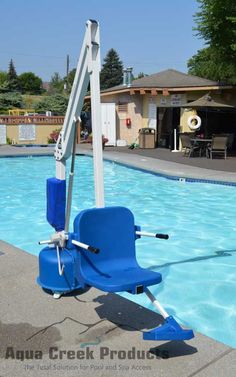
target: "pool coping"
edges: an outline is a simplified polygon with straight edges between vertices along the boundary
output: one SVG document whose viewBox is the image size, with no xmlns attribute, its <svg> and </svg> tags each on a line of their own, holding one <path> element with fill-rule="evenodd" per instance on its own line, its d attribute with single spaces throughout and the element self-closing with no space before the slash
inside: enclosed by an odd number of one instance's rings
<svg viewBox="0 0 236 377">
<path fill-rule="evenodd" d="M 186 176 L 186 177 L 181 175 L 177 176 L 178 175 L 173 175 L 162 173 L 158 171 L 149 170 L 148 168 L 143 168 L 131 165 L 127 163 L 121 162 L 115 161 L 117 160 L 112 160 L 105 158 L 104 160 L 108 162 L 113 162 L 121 166 L 127 167 L 127 168 L 147 173 L 160 177 L 162 177 L 171 180 L 184 182 L 191 183 L 195 182 L 204 183 L 217 184 L 231 186 L 236 186 L 236 182 L 223 181 L 219 180 L 212 180 L 201 178 L 191 178 Z"/>
<path fill-rule="evenodd" d="M 225 185 L 230 186 L 236 186 L 236 173 L 219 171 L 195 167 L 167 161 L 141 156 L 137 154 L 132 155 L 120 152 L 105 151 L 103 154 L 104 161 L 113 162 L 119 165 L 125 166 L 129 168 L 145 172 L 172 180 L 174 180 L 191 183 L 195 182 Z M 82 150 L 84 155 L 93 156 L 92 150 L 83 148 Z M 77 147 L 77 154 L 81 154 L 81 148 Z"/>
</svg>

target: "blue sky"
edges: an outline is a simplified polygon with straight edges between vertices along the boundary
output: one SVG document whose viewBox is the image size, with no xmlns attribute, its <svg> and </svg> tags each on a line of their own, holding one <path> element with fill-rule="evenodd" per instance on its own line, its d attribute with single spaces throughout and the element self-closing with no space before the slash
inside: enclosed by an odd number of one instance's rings
<svg viewBox="0 0 236 377">
<path fill-rule="evenodd" d="M 110 48 L 114 48 L 118 53 L 125 67 L 133 66 L 135 75 L 142 71 L 148 74 L 157 72 L 165 69 L 172 68 L 185 72 L 187 71 L 186 61 L 203 46 L 203 41 L 194 36 L 193 28 L 194 24 L 193 15 L 198 10 L 198 4 L 196 0 L 123 0 L 116 1 L 105 0 L 0 0 L 1 21 L 0 26 L 0 70 L 7 70 L 12 57 L 18 74 L 28 71 L 32 71 L 44 80 L 49 80 L 54 72 L 59 72 L 60 76 L 65 76 L 66 66 L 66 54 L 70 55 L 70 69 L 76 66 L 85 29 L 86 19 L 95 19 L 100 23 L 101 43 L 101 54 L 102 60 Z"/>
</svg>

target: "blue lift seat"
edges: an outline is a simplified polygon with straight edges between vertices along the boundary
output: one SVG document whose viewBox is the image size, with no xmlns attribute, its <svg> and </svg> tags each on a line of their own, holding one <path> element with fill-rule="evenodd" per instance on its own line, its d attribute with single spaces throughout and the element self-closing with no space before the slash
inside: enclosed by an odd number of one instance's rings
<svg viewBox="0 0 236 377">
<path fill-rule="evenodd" d="M 141 268 L 137 263 L 135 249 L 135 230 L 134 217 L 131 211 L 124 207 L 107 207 L 103 208 L 98 208 L 88 209 L 81 212 L 77 216 L 74 221 L 74 233 L 73 237 L 78 241 L 93 246 L 101 251 L 97 254 L 91 253 L 80 248 L 79 259 L 80 280 L 85 285 L 94 287 L 107 292 L 118 292 L 127 291 L 133 294 L 142 293 L 146 287 L 160 283 L 163 278 L 160 273 Z"/>
</svg>

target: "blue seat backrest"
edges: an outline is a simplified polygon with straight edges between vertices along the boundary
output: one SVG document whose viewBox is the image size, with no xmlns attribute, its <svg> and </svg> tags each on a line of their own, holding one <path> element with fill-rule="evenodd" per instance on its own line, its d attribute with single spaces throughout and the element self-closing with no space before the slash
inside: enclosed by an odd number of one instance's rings
<svg viewBox="0 0 236 377">
<path fill-rule="evenodd" d="M 134 217 L 131 211 L 124 207 L 107 207 L 103 208 L 95 208 L 82 211 L 74 220 L 74 231 L 76 234 L 76 239 L 79 241 L 100 249 L 99 254 L 94 254 L 81 249 L 80 268 L 82 274 L 94 274 L 95 271 L 105 273 L 109 276 L 109 271 L 120 270 L 127 267 L 136 267 L 137 263 L 135 255 L 135 230 Z"/>
</svg>

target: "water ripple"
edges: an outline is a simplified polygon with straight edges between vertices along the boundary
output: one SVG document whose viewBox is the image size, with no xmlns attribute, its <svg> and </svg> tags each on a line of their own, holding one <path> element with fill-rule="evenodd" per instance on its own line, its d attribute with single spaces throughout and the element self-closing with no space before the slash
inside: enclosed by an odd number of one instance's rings
<svg viewBox="0 0 236 377">
<path fill-rule="evenodd" d="M 151 289 L 170 313 L 174 315 L 184 324 L 190 326 L 207 335 L 236 348 L 236 336 L 232 329 L 236 328 L 236 278 L 235 274 L 236 260 L 236 188 L 232 187 L 199 183 L 192 184 L 169 180 L 107 162 L 105 162 L 105 189 L 106 205 L 125 205 L 133 211 L 137 224 L 147 231 L 168 233 L 171 237 L 168 241 L 146 238 L 137 241 L 137 259 L 141 266 L 161 272 L 163 276 L 163 282 Z M 47 238 L 53 232 L 45 220 L 46 197 L 45 180 L 55 174 L 55 163 L 52 157 L 1 159 L 0 171 L 1 181 L 0 190 L 1 204 L 0 219 L 1 223 L 0 238 L 34 254 L 38 254 L 40 248 L 37 244 L 38 240 Z M 72 220 L 80 210 L 95 206 L 94 192 L 92 158 L 80 157 L 76 159 L 76 170 L 72 208 Z M 152 308 L 145 295 L 132 296 L 124 295 L 144 306 Z"/>
</svg>

